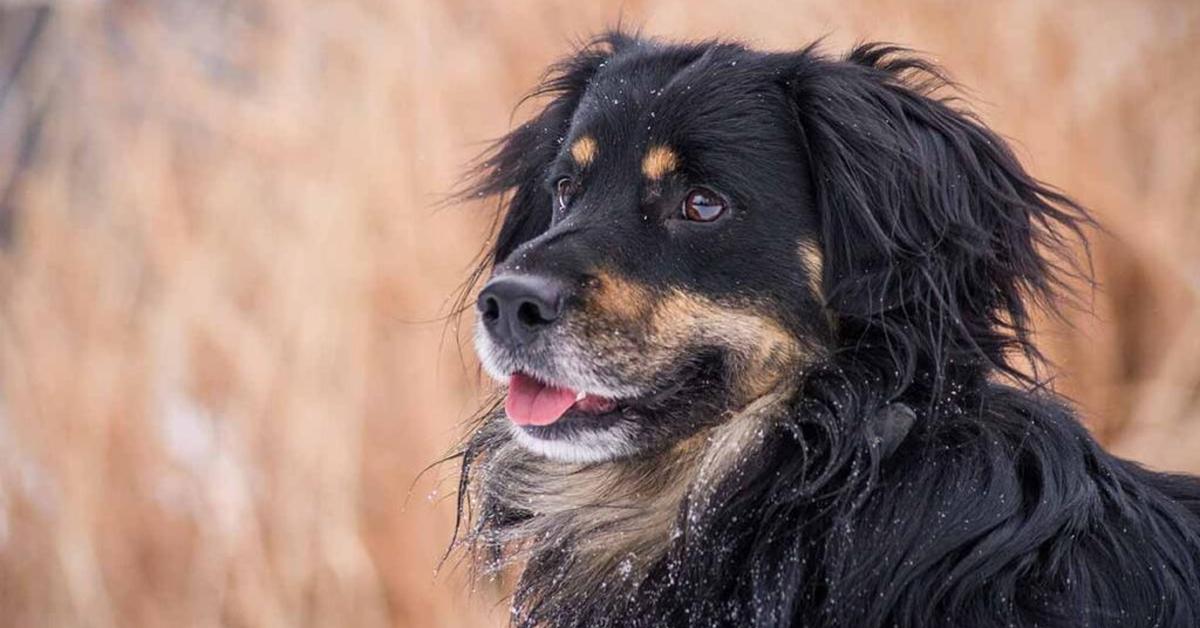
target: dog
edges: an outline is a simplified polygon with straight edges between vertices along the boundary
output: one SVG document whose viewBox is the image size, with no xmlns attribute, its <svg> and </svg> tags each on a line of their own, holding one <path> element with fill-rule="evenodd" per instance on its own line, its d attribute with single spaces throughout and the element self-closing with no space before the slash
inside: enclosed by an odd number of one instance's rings
<svg viewBox="0 0 1200 628">
<path fill-rule="evenodd" d="M 1150 470 L 1105 452 L 1081 425 L 1068 402 L 1051 391 L 1029 325 L 1035 307 L 1055 313 L 1078 280 L 1091 281 L 1079 251 L 1094 222 L 1078 203 L 1026 173 L 1004 141 L 948 96 L 955 88 L 935 66 L 899 46 L 866 43 L 834 58 L 811 46 L 796 52 L 762 52 L 731 42 L 672 43 L 610 31 L 551 68 L 535 94 L 547 103 L 532 119 L 502 138 L 480 159 L 468 195 L 500 197 L 499 225 L 475 277 L 491 276 L 478 294 L 476 344 L 482 367 L 506 387 L 504 400 L 483 411 L 462 446 L 457 546 L 482 574 L 518 573 L 510 616 L 516 626 L 1155 626 L 1200 627 L 1200 481 Z"/>
</svg>

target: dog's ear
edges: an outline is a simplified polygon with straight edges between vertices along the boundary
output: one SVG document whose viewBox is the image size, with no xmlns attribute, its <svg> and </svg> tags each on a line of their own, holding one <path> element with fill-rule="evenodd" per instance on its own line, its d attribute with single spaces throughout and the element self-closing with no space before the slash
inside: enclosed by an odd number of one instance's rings
<svg viewBox="0 0 1200 628">
<path fill-rule="evenodd" d="M 1016 349 L 1037 364 L 1041 357 L 1029 340 L 1030 300 L 1053 308 L 1064 274 L 1079 275 L 1071 261 L 1072 242 L 1083 241 L 1080 225 L 1089 221 L 1083 208 L 1028 175 L 1003 141 L 974 118 L 932 94 L 948 85 L 936 68 L 896 47 L 864 44 L 841 60 L 830 60 L 808 50 L 791 57 L 786 77 L 806 149 L 823 242 L 823 289 L 846 346 L 876 340 L 903 354 L 904 368 L 930 370 L 940 377 L 947 365 L 967 366 L 977 373 L 992 366 L 1025 381 L 1030 378 L 1013 365 L 1010 354 Z"/>
<path fill-rule="evenodd" d="M 582 47 L 573 55 L 551 66 L 539 86 L 521 102 L 541 98 L 550 99 L 542 110 L 530 120 L 498 140 L 482 155 L 474 169 L 473 180 L 464 196 L 502 195 L 500 226 L 483 265 L 499 263 L 522 243 L 535 237 L 548 229 L 552 215 L 552 200 L 544 187 L 544 176 L 560 149 L 580 100 L 590 80 L 606 61 L 623 49 L 637 43 L 634 36 L 618 32 L 612 32 L 599 37 Z"/>
</svg>

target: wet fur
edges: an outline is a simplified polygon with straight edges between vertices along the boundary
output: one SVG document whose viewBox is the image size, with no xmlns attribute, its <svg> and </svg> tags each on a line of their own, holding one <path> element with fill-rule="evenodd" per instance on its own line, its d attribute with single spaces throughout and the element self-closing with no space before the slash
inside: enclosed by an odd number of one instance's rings
<svg viewBox="0 0 1200 628">
<path fill-rule="evenodd" d="M 1027 175 L 1002 141 L 975 120 L 934 95 L 944 84 L 935 68 L 892 47 L 867 44 L 836 60 L 813 51 L 767 54 L 715 42 L 671 47 L 616 33 L 596 41 L 554 68 L 539 93 L 550 102 L 534 120 L 507 135 L 481 165 L 482 181 L 471 193 L 503 194 L 505 216 L 481 274 L 550 227 L 543 178 L 592 76 L 614 57 L 654 54 L 701 76 L 733 62 L 761 66 L 795 106 L 774 124 L 792 127 L 809 169 L 821 243 L 796 242 L 817 303 L 822 332 L 781 323 L 800 348 L 822 333 L 828 352 L 789 350 L 799 358 L 775 362 L 742 404 L 696 389 L 690 403 L 711 408 L 712 420 L 685 439 L 634 457 L 591 465 L 547 461 L 515 444 L 503 415 L 486 411 L 464 447 L 459 513 L 466 527 L 458 541 L 485 572 L 510 566 L 521 571 L 513 602 L 514 624 L 566 626 L 751 625 L 776 626 L 1200 626 L 1200 486 L 1193 478 L 1150 471 L 1104 452 L 1083 428 L 1070 407 L 1018 364 L 1040 360 L 1029 334 L 1028 312 L 1038 304 L 1053 310 L 1064 278 L 1070 276 L 1069 243 L 1089 221 L 1081 207 Z M 753 353 L 753 338 L 734 334 L 719 339 Z M 637 310 L 641 301 L 614 301 L 606 311 Z M 752 370 L 720 358 L 715 372 Z M 680 408 L 662 407 L 658 420 L 669 423 Z M 604 158 L 604 142 L 588 151 L 588 160 Z M 695 333 L 683 324 L 672 333 Z"/>
</svg>

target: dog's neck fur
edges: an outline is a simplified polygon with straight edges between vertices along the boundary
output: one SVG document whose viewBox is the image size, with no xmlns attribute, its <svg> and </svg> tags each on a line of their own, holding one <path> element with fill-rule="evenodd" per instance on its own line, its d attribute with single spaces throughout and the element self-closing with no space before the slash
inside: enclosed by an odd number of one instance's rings
<svg viewBox="0 0 1200 628">
<path fill-rule="evenodd" d="M 570 553 L 569 568 L 562 573 L 562 594 L 569 597 L 596 588 L 633 587 L 650 567 L 657 563 L 688 524 L 701 519 L 719 480 L 758 451 L 770 422 L 780 416 L 795 387 L 781 384 L 718 423 L 675 445 L 672 449 L 637 458 L 590 465 L 550 461 L 529 452 L 504 435 L 492 434 L 506 440 L 479 462 L 474 494 L 486 513 L 503 513 L 496 517 L 482 516 L 475 523 L 468 542 L 497 552 L 486 569 L 496 571 L 555 553 Z M 504 418 L 494 419 L 484 430 L 506 430 Z"/>
</svg>

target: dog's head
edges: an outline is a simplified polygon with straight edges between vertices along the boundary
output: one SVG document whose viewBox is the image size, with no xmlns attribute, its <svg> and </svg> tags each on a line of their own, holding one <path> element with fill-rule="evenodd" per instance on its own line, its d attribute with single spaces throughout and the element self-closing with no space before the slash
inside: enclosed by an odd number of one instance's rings
<svg viewBox="0 0 1200 628">
<path fill-rule="evenodd" d="M 921 62 L 880 46 L 862 46 L 840 61 L 812 53 L 762 53 L 727 44 L 671 45 L 613 33 L 553 68 L 538 95 L 550 98 L 541 113 L 500 141 L 482 163 L 478 194 L 505 194 L 505 213 L 488 261 L 493 272 L 478 296 L 477 350 L 488 373 L 508 385 L 506 410 L 513 436 L 532 451 L 560 460 L 593 462 L 671 445 L 780 389 L 791 387 L 813 363 L 886 358 L 878 370 L 899 397 L 917 381 L 939 387 L 947 378 L 980 377 L 993 370 L 1016 373 L 1009 355 L 1014 348 L 1028 351 L 1026 297 L 1047 295 L 1052 282 L 1044 250 L 1063 246 L 1060 227 L 1075 229 L 1080 214 L 1072 203 L 1027 176 L 1001 140 L 971 118 L 930 95 L 939 76 Z"/>
</svg>

